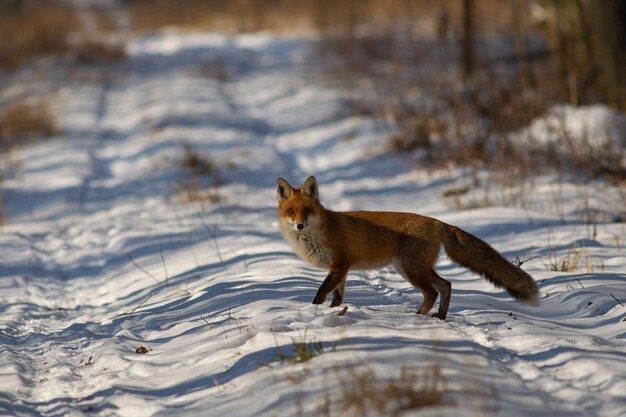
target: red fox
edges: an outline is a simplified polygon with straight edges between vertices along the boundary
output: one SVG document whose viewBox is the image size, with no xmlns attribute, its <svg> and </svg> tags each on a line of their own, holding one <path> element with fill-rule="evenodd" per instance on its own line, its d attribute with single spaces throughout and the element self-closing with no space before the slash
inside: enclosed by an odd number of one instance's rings
<svg viewBox="0 0 626 417">
<path fill-rule="evenodd" d="M 323 304 L 329 293 L 333 293 L 332 307 L 342 305 L 344 297 L 346 274 L 351 269 L 368 269 L 379 268 L 392 264 L 401 276 L 422 292 L 424 300 L 417 313 L 425 315 L 430 311 L 439 295 L 441 296 L 438 313 L 432 315 L 442 320 L 447 317 L 451 292 L 451 283 L 438 275 L 433 269 L 442 244 L 450 259 L 482 276 L 497 287 L 505 289 L 515 299 L 534 306 L 539 305 L 539 292 L 535 282 L 531 276 L 505 259 L 487 243 L 455 226 L 450 225 L 433 218 L 410 213 L 361 211 L 337 212 L 326 209 L 319 201 L 318 183 L 312 175 L 299 188 L 295 188 L 282 178 L 277 179 L 278 218 L 281 232 L 299 256 L 317 267 L 328 269 L 328 274 L 313 299 L 313 304 Z"/>
</svg>

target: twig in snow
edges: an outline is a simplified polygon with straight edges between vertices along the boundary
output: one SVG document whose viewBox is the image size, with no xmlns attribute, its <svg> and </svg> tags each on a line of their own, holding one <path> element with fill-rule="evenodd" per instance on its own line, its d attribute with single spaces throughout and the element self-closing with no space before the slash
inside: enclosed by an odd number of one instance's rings
<svg viewBox="0 0 626 417">
<path fill-rule="evenodd" d="M 160 252 L 161 260 L 163 265 L 165 277 L 165 285 L 168 285 L 168 273 L 167 268 L 164 257 L 163 250 L 161 247 Z"/>
<path fill-rule="evenodd" d="M 232 315 L 231 310 L 231 291 L 229 288 L 228 293 L 228 322 L 229 326 L 230 324 L 231 319 L 235 321 L 237 325 L 240 334 L 242 334 L 241 324 L 239 319 Z"/>
<path fill-rule="evenodd" d="M 201 221 L 204 227 L 212 238 L 216 251 L 216 253 L 221 264 L 224 269 L 227 269 L 225 263 L 221 254 L 220 248 L 218 243 L 217 238 L 214 232 L 207 224 L 202 216 L 201 212 L 200 212 L 194 204 L 191 205 L 194 209 L 197 215 Z"/>
<path fill-rule="evenodd" d="M 540 258 L 540 256 L 536 256 L 523 260 L 520 259 L 517 255 L 513 263 L 518 267 L 520 267 L 525 263 L 532 260 Z"/>
<path fill-rule="evenodd" d="M 248 261 L 247 244 L 246 246 L 245 241 L 243 245 L 244 247 L 244 260 L 245 272 L 247 273 L 249 268 Z"/>
<path fill-rule="evenodd" d="M 622 306 L 624 306 L 624 304 L 611 293 L 609 295 L 615 300 Z"/>
<path fill-rule="evenodd" d="M 216 327 L 214 326 L 210 323 L 203 317 L 200 314 L 200 318 L 211 328 L 212 328 Z"/>
<path fill-rule="evenodd" d="M 230 324 L 231 317 L 233 317 L 231 314 L 231 291 L 229 287 L 228 292 L 228 317 L 229 323 L 227 324 L 231 325 Z"/>
<path fill-rule="evenodd" d="M 211 323 L 206 319 L 200 315 L 200 317 L 209 327 L 213 328 L 218 327 Z M 221 330 L 225 330 L 223 325 L 219 324 L 219 326 L 223 329 Z"/>
<path fill-rule="evenodd" d="M 194 250 L 193 249 L 192 239 L 193 231 L 191 219 L 190 218 L 188 225 L 189 229 L 188 238 L 188 245 L 192 254 L 195 264 L 196 267 L 199 267 L 199 263 L 196 255 Z"/>
<path fill-rule="evenodd" d="M 132 309 L 126 312 L 120 314 L 114 317 L 114 318 L 118 318 L 126 315 L 130 315 L 132 314 L 138 309 L 150 300 L 156 293 L 157 292 L 153 291 L 148 295 L 148 297 L 142 301 L 136 306 Z"/>
<path fill-rule="evenodd" d="M 137 264 L 130 254 L 131 253 L 127 253 L 127 256 L 130 262 L 137 268 L 152 279 L 159 284 L 161 284 L 161 282 L 155 277 L 139 265 Z"/>
</svg>

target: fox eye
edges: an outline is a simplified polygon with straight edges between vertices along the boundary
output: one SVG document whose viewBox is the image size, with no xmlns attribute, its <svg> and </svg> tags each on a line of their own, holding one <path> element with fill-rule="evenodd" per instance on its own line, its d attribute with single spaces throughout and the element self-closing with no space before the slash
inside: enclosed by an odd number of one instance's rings
<svg viewBox="0 0 626 417">
<path fill-rule="evenodd" d="M 305 208 L 303 209 L 303 213 L 306 217 L 307 216 L 311 213 L 311 209 L 309 208 Z"/>
</svg>

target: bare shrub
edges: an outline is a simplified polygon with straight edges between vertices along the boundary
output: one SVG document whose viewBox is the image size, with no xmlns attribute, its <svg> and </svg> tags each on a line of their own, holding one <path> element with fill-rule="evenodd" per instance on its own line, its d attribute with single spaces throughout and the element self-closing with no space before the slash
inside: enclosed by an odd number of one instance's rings
<svg viewBox="0 0 626 417">
<path fill-rule="evenodd" d="M 405 125 L 404 128 L 390 136 L 387 141 L 387 145 L 390 150 L 397 152 L 411 152 L 420 149 L 430 150 L 433 145 L 433 139 L 440 136 L 444 128 L 443 124 L 435 118 L 425 114 L 414 115 Z"/>
</svg>

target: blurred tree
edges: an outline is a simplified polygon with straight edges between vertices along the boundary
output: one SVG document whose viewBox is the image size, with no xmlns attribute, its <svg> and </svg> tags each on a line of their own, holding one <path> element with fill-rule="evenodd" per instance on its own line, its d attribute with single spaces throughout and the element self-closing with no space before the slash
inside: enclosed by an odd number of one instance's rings
<svg viewBox="0 0 626 417">
<path fill-rule="evenodd" d="M 474 0 L 463 0 L 463 25 L 462 48 L 462 66 L 464 79 L 469 79 L 473 73 L 475 68 L 475 50 L 474 43 L 475 29 L 474 18 L 475 20 L 474 11 Z"/>
<path fill-rule="evenodd" d="M 600 1 L 587 2 L 590 15 L 590 25 L 593 38 L 593 48 L 595 59 L 599 62 L 608 102 L 612 105 L 626 111 L 626 2 L 622 0 L 602 0 Z"/>
<path fill-rule="evenodd" d="M 23 6 L 24 4 L 23 0 L 0 0 L 0 12 L 4 11 L 3 10 L 15 12 L 20 12 L 23 10 Z"/>
<path fill-rule="evenodd" d="M 532 67 L 527 30 L 526 18 L 527 13 L 526 9 L 527 5 L 527 1 L 523 0 L 515 0 L 512 4 L 513 25 L 515 33 L 515 39 L 517 54 L 517 60 L 522 64 L 522 73 L 526 84 L 532 87 L 535 87 L 535 79 Z"/>
</svg>

